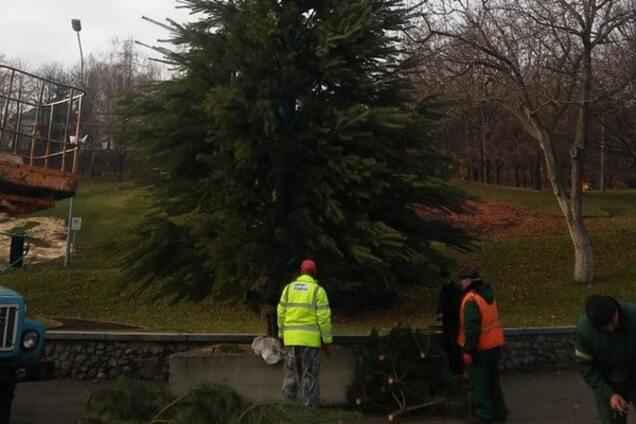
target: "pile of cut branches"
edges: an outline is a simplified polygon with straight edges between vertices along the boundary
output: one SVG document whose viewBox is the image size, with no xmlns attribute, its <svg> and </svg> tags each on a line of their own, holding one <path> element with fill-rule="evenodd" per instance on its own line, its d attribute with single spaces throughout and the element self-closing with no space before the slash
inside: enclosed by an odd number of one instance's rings
<svg viewBox="0 0 636 424">
<path fill-rule="evenodd" d="M 387 414 L 389 421 L 394 421 L 398 416 L 420 410 L 438 410 L 449 403 L 455 403 L 462 397 L 461 382 L 451 376 L 446 363 L 446 358 L 441 349 L 438 336 L 429 332 L 398 326 L 387 335 L 381 337 L 374 329 L 365 346 L 361 348 L 358 354 L 354 381 L 348 392 L 349 402 L 365 413 Z"/>
</svg>

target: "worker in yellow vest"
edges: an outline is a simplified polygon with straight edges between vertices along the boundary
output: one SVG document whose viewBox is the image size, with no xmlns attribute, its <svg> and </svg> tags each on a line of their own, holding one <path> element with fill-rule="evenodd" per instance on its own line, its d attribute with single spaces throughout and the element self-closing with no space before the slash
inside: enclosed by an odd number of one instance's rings
<svg viewBox="0 0 636 424">
<path fill-rule="evenodd" d="M 277 308 L 279 337 L 283 342 L 287 352 L 284 367 L 285 371 L 282 389 L 283 398 L 287 400 L 294 400 L 298 398 L 305 406 L 318 408 L 320 403 L 320 388 L 319 381 L 321 352 L 321 346 L 328 356 L 332 340 L 331 312 L 327 295 L 316 279 L 317 267 L 313 260 L 307 259 L 302 262 L 300 269 L 300 276 L 284 288 Z"/>
<path fill-rule="evenodd" d="M 483 423 L 506 422 L 508 414 L 500 382 L 498 364 L 501 348 L 504 344 L 504 338 L 494 293 L 490 286 L 482 281 L 478 271 L 473 269 L 463 269 L 458 276 L 464 292 L 460 308 L 460 324 L 458 334 L 458 343 L 462 349 L 464 363 L 467 369 L 473 398 L 475 415 L 471 423 Z"/>
</svg>

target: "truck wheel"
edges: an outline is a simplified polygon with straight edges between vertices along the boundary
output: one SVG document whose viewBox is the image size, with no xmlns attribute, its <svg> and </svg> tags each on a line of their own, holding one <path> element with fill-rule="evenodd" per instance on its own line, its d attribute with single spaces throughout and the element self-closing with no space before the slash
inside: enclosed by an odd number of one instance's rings
<svg viewBox="0 0 636 424">
<path fill-rule="evenodd" d="M 5 383 L 0 385 L 0 423 L 9 423 L 11 412 L 11 407 L 15 389 L 15 383 Z"/>
</svg>

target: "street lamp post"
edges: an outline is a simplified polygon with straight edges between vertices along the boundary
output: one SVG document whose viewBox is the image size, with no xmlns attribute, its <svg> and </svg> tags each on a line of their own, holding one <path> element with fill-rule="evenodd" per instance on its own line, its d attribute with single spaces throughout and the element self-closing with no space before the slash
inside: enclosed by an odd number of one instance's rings
<svg viewBox="0 0 636 424">
<path fill-rule="evenodd" d="M 67 235 L 66 240 L 64 265 L 69 267 L 71 253 L 70 251 L 71 243 L 73 208 L 73 204 L 74 196 L 72 196 L 69 201 L 68 220 Z M 78 19 L 72 19 L 71 22 L 73 30 L 76 31 L 80 55 L 80 75 L 82 88 L 85 88 L 84 65 L 84 61 L 80 35 L 81 28 L 81 21 Z M 79 148 L 79 140 L 75 140 L 77 144 L 76 148 Z M 80 119 L 79 115 L 77 119 Z"/>
<path fill-rule="evenodd" d="M 82 30 L 81 21 L 78 19 L 72 19 L 71 21 L 73 30 L 76 32 L 78 43 L 80 55 L 80 67 L 81 65 L 80 72 L 81 78 L 82 88 L 84 88 L 84 62 L 83 53 L 80 36 L 80 31 Z"/>
</svg>

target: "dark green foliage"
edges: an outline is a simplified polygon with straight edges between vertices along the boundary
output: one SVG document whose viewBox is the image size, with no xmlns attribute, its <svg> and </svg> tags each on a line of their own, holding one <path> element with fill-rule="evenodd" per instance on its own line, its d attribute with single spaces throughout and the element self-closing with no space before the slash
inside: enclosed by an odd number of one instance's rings
<svg viewBox="0 0 636 424">
<path fill-rule="evenodd" d="M 180 296 L 242 296 L 249 290 L 275 293 L 295 275 L 300 258 L 310 256 L 318 261 L 321 283 L 329 290 L 333 304 L 349 307 L 387 305 L 396 300 L 403 285 L 423 284 L 447 260 L 435 250 L 437 243 L 461 250 L 470 246 L 464 233 L 449 225 L 417 216 L 415 205 L 444 210 L 459 209 L 462 199 L 439 179 L 448 163 L 429 146 L 435 123 L 426 118 L 427 105 L 414 106 L 407 75 L 418 61 L 400 49 L 399 35 L 408 27 L 411 12 L 401 0 L 253 0 L 219 1 L 187 0 L 187 4 L 201 19 L 184 27 L 174 26 L 179 53 L 164 52 L 182 70 L 176 78 L 129 97 L 122 109 L 122 129 L 159 175 L 154 192 L 159 216 L 151 215 L 131 258 L 137 282 L 143 285 L 155 281 L 166 283 L 167 291 Z M 177 248 L 168 250 L 167 237 L 174 237 Z"/>
<path fill-rule="evenodd" d="M 246 408 L 247 404 L 238 394 L 235 390 L 226 385 L 210 384 L 206 384 L 193 389 L 179 404 L 175 406 L 170 422 L 176 424 L 235 424 L 238 418 L 238 414 Z"/>
<path fill-rule="evenodd" d="M 387 336 L 379 336 L 375 330 L 372 332 L 366 345 L 359 350 L 354 381 L 348 391 L 349 403 L 365 412 L 388 414 L 397 411 L 402 411 L 412 407 L 439 400 L 447 401 L 460 395 L 459 381 L 451 377 L 446 362 L 446 358 L 441 348 L 439 337 L 421 331 L 403 327 L 396 327 Z"/>
<path fill-rule="evenodd" d="M 146 424 L 152 421 L 173 424 L 333 424 L 341 422 L 341 418 L 354 418 L 357 414 L 325 410 L 315 411 L 294 403 L 277 403 L 250 405 L 238 395 L 236 391 L 227 385 L 207 384 L 195 388 L 184 397 L 174 400 L 163 391 L 148 383 L 130 380 L 122 380 L 111 384 L 94 392 L 91 396 L 79 424 Z"/>
<path fill-rule="evenodd" d="M 196 299 L 204 293 L 209 282 L 202 264 L 204 259 L 197 249 L 196 241 L 190 236 L 184 227 L 180 226 L 161 216 L 154 215 L 151 219 L 144 220 L 136 233 L 135 246 L 128 246 L 127 251 L 123 253 L 130 266 L 125 284 L 134 281 L 139 282 L 137 289 L 144 290 L 154 281 L 159 280 L 165 282 L 158 295 L 176 294 L 174 300 L 180 300 L 187 292 L 189 297 Z"/>
<path fill-rule="evenodd" d="M 164 390 L 158 388 L 150 383 L 133 380 L 119 380 L 92 393 L 86 406 L 85 414 L 79 424 L 145 424 L 154 419 L 159 419 L 174 424 L 235 424 L 241 411 L 245 410 L 248 405 L 232 388 L 226 385 L 208 384 L 195 388 L 184 397 L 176 400 Z"/>
<path fill-rule="evenodd" d="M 93 392 L 87 402 L 84 415 L 78 423 L 82 424 L 144 424 L 150 421 L 172 398 L 167 392 L 153 385 L 139 381 L 126 379 L 116 381 Z"/>
</svg>

